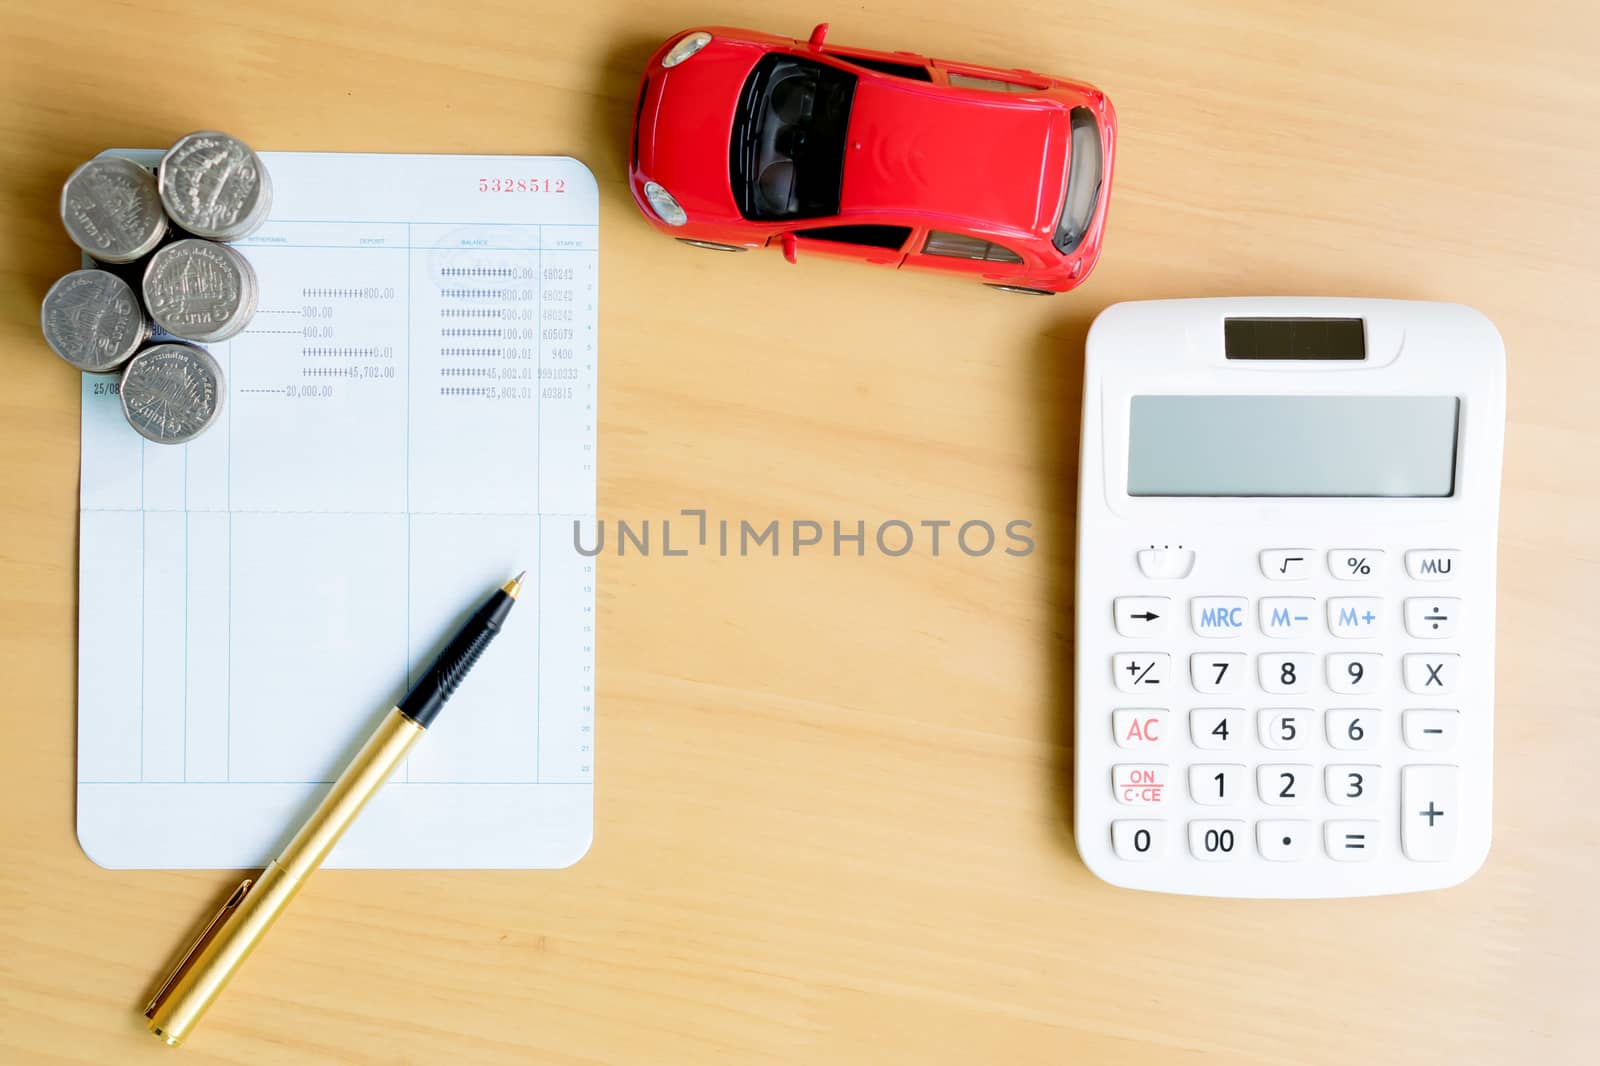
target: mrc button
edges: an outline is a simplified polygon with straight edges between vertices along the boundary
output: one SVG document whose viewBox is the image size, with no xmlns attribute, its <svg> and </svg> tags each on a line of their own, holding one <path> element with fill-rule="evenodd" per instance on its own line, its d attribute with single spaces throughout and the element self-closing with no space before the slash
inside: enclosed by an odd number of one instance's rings
<svg viewBox="0 0 1600 1066">
<path fill-rule="evenodd" d="M 1114 793 L 1118 802 L 1127 805 L 1155 806 L 1164 803 L 1169 776 L 1169 766 L 1160 764 L 1120 764 L 1113 767 L 1112 773 Z"/>
<path fill-rule="evenodd" d="M 1247 601 L 1245 597 L 1193 597 L 1190 602 L 1191 624 L 1195 634 L 1202 637 L 1217 638 L 1235 637 L 1242 633 L 1246 626 Z"/>
</svg>

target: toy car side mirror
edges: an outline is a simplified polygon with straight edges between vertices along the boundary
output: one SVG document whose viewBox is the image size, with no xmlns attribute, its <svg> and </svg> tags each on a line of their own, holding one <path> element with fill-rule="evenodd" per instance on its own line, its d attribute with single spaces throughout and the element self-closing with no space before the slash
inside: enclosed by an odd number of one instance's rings
<svg viewBox="0 0 1600 1066">
<path fill-rule="evenodd" d="M 808 42 L 808 46 L 814 50 L 820 50 L 824 42 L 829 27 L 828 23 L 824 22 L 816 25 L 810 35 Z"/>
<path fill-rule="evenodd" d="M 786 232 L 781 235 L 782 252 L 786 261 L 792 264 L 797 263 L 798 243 L 796 235 L 791 232 Z"/>
</svg>

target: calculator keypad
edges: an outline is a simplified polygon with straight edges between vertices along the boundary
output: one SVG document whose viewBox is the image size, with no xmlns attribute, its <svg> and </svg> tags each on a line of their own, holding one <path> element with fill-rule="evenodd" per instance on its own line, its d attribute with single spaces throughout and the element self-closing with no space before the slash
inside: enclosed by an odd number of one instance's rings
<svg viewBox="0 0 1600 1066">
<path fill-rule="evenodd" d="M 1204 862 L 1364 862 L 1397 848 L 1411 862 L 1439 862 L 1452 858 L 1458 833 L 1459 768 L 1449 763 L 1464 727 L 1450 697 L 1466 682 L 1462 657 L 1451 646 L 1464 607 L 1458 596 L 1427 596 L 1430 586 L 1403 583 L 1447 580 L 1461 570 L 1459 551 L 1433 548 L 1392 553 L 1405 573 L 1385 574 L 1390 553 L 1370 547 L 1320 549 L 1264 548 L 1255 553 L 1261 576 L 1286 595 L 1240 596 L 1210 587 L 1185 595 L 1193 554 L 1141 553 L 1141 571 L 1173 595 L 1115 597 L 1111 612 L 1123 647 L 1111 656 L 1114 684 L 1131 701 L 1110 711 L 1116 744 L 1132 757 L 1112 768 L 1111 789 L 1130 816 L 1110 824 L 1114 853 L 1130 863 L 1165 856 L 1174 848 Z"/>
</svg>

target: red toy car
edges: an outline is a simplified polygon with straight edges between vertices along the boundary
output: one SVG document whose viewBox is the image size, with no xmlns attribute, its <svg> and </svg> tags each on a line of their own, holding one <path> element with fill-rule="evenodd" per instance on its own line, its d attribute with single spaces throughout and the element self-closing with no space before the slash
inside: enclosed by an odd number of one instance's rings
<svg viewBox="0 0 1600 1066">
<path fill-rule="evenodd" d="M 732 251 L 778 243 L 792 263 L 801 249 L 895 267 L 904 265 L 968 275 L 1007 291 L 1047 294 L 1069 290 L 1086 278 L 1099 256 L 1112 172 L 1116 119 L 1110 100 L 1091 85 L 1036 74 L 827 45 L 822 23 L 807 42 L 721 26 L 687 31 L 669 40 L 651 57 L 638 97 L 629 174 L 633 197 L 656 228 L 694 246 Z"/>
</svg>

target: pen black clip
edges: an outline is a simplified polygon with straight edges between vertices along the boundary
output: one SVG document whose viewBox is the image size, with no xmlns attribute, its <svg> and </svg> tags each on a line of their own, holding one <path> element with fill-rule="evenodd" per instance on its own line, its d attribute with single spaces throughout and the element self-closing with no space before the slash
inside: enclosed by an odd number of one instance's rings
<svg viewBox="0 0 1600 1066">
<path fill-rule="evenodd" d="M 178 956 L 176 962 L 146 1006 L 143 1013 L 147 1017 L 152 1017 L 170 990 L 225 919 L 243 900 L 254 882 L 252 878 L 245 878 L 234 890 L 219 909 Z"/>
</svg>

